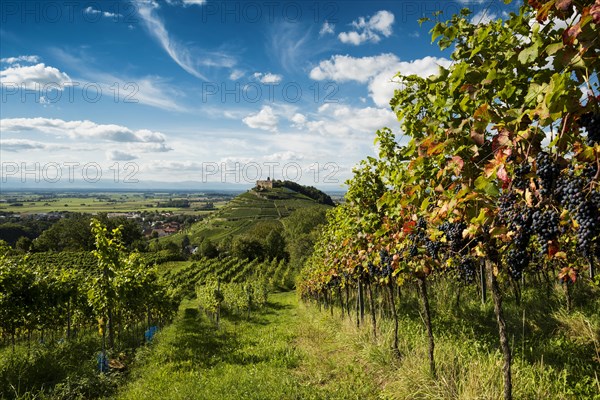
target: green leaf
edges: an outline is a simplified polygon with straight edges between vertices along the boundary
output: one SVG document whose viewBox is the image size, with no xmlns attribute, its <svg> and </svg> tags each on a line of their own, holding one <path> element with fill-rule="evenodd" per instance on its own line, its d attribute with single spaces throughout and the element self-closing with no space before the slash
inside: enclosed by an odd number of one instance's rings
<svg viewBox="0 0 600 400">
<path fill-rule="evenodd" d="M 480 192 L 484 192 L 486 194 L 490 196 L 497 196 L 499 193 L 499 191 L 495 184 L 490 180 L 482 175 L 480 175 L 475 181 L 475 186 Z"/>
<path fill-rule="evenodd" d="M 518 57 L 518 61 L 522 64 L 529 64 L 533 62 L 537 57 L 539 48 L 537 43 L 534 43 L 534 44 L 524 49 L 519 53 Z"/>
</svg>

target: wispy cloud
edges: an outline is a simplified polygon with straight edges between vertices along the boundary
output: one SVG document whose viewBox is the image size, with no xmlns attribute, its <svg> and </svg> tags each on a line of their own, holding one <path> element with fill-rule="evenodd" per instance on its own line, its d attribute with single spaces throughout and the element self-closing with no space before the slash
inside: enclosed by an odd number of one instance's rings
<svg viewBox="0 0 600 400">
<path fill-rule="evenodd" d="M 91 15 L 100 15 L 107 18 L 115 18 L 122 17 L 122 15 L 121 14 L 98 10 L 91 6 L 88 6 L 88 7 L 84 9 L 84 13 Z"/>
<path fill-rule="evenodd" d="M 206 73 L 200 69 L 203 67 L 218 67 L 231 68 L 236 65 L 237 61 L 233 56 L 224 52 L 193 51 L 188 47 L 178 42 L 167 30 L 163 20 L 156 14 L 156 10 L 161 6 L 154 0 L 138 0 L 136 4 L 138 12 L 144 23 L 148 31 L 158 42 L 171 58 L 183 69 L 190 74 L 200 79 L 207 80 Z"/>
<path fill-rule="evenodd" d="M 201 6 L 205 4 L 206 4 L 206 0 L 166 0 L 169 5 L 181 5 L 185 7 L 186 7 L 194 5 Z"/>
<path fill-rule="evenodd" d="M 40 57 L 36 55 L 20 55 L 22 56 L 13 57 L 1 58 L 0 61 L 2 63 L 13 64 L 22 62 L 31 63 L 39 63 L 40 59 Z"/>
<path fill-rule="evenodd" d="M 158 76 L 143 76 L 139 77 L 122 75 L 118 76 L 107 72 L 101 71 L 91 65 L 94 61 L 85 56 L 74 56 L 72 51 L 66 51 L 62 49 L 51 49 L 52 53 L 65 64 L 82 76 L 76 80 L 85 81 L 81 84 L 90 83 L 98 84 L 108 93 L 114 92 L 115 85 L 120 89 L 118 93 L 120 102 L 134 102 L 166 110 L 184 112 L 188 110 L 176 100 L 184 97 L 184 93 L 176 88 L 171 84 L 171 80 Z"/>
<path fill-rule="evenodd" d="M 106 155 L 107 159 L 111 161 L 130 161 L 138 158 L 136 155 L 125 152 L 118 150 L 107 150 Z"/>
<path fill-rule="evenodd" d="M 25 139 L 5 139 L 0 141 L 0 147 L 3 151 L 14 152 L 33 150 L 41 150 L 48 151 L 64 149 L 66 147 L 53 144 L 46 143 Z"/>
<path fill-rule="evenodd" d="M 283 22 L 279 22 L 274 25 L 271 35 L 268 52 L 274 61 L 279 62 L 285 71 L 289 72 L 300 71 L 308 58 L 314 50 L 311 46 L 311 28 L 307 29 L 299 23 Z"/>
</svg>

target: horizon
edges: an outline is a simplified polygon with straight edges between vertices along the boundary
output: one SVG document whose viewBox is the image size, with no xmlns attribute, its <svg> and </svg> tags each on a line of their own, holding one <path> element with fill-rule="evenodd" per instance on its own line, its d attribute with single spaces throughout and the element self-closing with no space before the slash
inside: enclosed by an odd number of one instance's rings
<svg viewBox="0 0 600 400">
<path fill-rule="evenodd" d="M 482 24 L 516 9 L 516 4 L 469 2 L 348 1 L 332 2 L 219 2 L 200 0 L 114 0 L 104 2 L 38 1 L 3 1 L 1 7 L 0 73 L 2 104 L 0 127 L 0 150 L 3 184 L 8 176 L 43 180 L 53 186 L 78 178 L 113 177 L 119 185 L 132 176 L 139 181 L 183 182 L 193 180 L 216 182 L 250 181 L 272 176 L 310 185 L 340 185 L 352 175 L 352 167 L 367 156 L 375 156 L 374 133 L 385 125 L 400 135 L 399 124 L 388 103 L 397 84 L 391 82 L 396 72 L 426 76 L 436 73 L 439 65 L 449 66 L 451 49 L 440 51 L 427 32 L 433 24 L 418 25 L 417 20 L 442 9 L 444 19 L 466 6 L 473 10 L 472 19 Z"/>
</svg>

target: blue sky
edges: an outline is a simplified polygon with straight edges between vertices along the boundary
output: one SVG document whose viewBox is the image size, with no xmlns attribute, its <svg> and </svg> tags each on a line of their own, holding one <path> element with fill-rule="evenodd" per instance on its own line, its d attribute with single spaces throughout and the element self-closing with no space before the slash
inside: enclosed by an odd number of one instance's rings
<svg viewBox="0 0 600 400">
<path fill-rule="evenodd" d="M 121 180 L 129 172 L 137 179 L 175 182 L 189 180 L 248 184 L 258 176 L 272 175 L 318 186 L 340 186 L 351 174 L 352 165 L 374 152 L 374 132 L 385 125 L 398 132 L 398 124 L 387 103 L 396 85 L 391 81 L 395 73 L 428 75 L 436 72 L 439 65 L 449 65 L 449 52 L 440 52 L 430 40 L 428 24 L 420 28 L 417 19 L 441 9 L 447 17 L 465 6 L 472 9 L 477 23 L 502 16 L 518 7 L 501 2 L 391 1 L 216 1 L 205 0 L 69 1 L 4 1 L 0 3 L 1 154 L 3 175 L 34 180 L 34 173 L 23 175 L 24 166 L 48 182 L 69 177 L 94 179 L 101 170 L 103 179 Z"/>
</svg>

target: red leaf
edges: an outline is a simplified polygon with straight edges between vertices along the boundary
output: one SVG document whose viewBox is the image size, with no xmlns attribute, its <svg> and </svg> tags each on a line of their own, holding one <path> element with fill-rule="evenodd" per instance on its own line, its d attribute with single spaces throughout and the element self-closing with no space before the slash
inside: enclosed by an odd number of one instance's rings
<svg viewBox="0 0 600 400">
<path fill-rule="evenodd" d="M 504 183 L 508 183 L 510 182 L 510 178 L 504 166 L 505 165 L 501 165 L 497 172 L 497 175 L 498 179 Z"/>
<path fill-rule="evenodd" d="M 403 231 L 405 234 L 409 234 L 413 231 L 416 224 L 416 222 L 414 221 L 407 221 L 403 226 Z"/>
<path fill-rule="evenodd" d="M 484 134 L 479 132 L 474 129 L 472 129 L 470 135 L 473 140 L 478 146 L 482 146 L 484 143 L 485 136 Z"/>
<path fill-rule="evenodd" d="M 579 23 L 576 23 L 578 24 L 572 26 L 565 29 L 562 35 L 563 37 L 563 43 L 566 45 L 572 45 L 577 37 L 581 32 L 581 28 Z"/>
<path fill-rule="evenodd" d="M 548 248 L 548 255 L 551 257 L 553 257 L 560 249 L 556 241 L 551 241 Z"/>
<path fill-rule="evenodd" d="M 595 24 L 600 24 L 600 0 L 596 0 L 595 4 L 590 8 L 590 14 L 592 17 Z"/>
<path fill-rule="evenodd" d="M 492 138 L 492 151 L 495 153 L 499 150 L 506 146 L 510 143 L 511 139 L 510 131 L 506 130 L 507 129 L 502 129 L 499 133 Z"/>
<path fill-rule="evenodd" d="M 558 10 L 564 11 L 568 11 L 571 7 L 572 3 L 572 0 L 557 0 L 555 6 Z"/>
<path fill-rule="evenodd" d="M 452 159 L 453 162 L 456 163 L 459 168 L 459 170 L 462 170 L 463 166 L 464 168 L 464 163 L 463 159 L 459 156 L 453 156 Z"/>
</svg>

